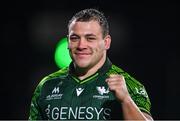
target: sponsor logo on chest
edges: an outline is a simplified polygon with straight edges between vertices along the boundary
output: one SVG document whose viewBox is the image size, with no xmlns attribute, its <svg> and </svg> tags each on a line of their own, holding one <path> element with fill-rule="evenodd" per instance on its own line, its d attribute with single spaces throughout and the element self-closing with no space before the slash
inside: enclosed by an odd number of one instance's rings
<svg viewBox="0 0 180 121">
<path fill-rule="evenodd" d="M 50 103 L 45 110 L 46 116 L 47 114 L 48 119 L 56 120 L 60 119 L 64 120 L 71 119 L 76 119 L 83 120 L 81 119 L 87 120 L 96 119 L 94 120 L 105 119 L 110 119 L 111 109 L 107 108 L 103 108 L 89 107 L 75 107 L 73 108 L 69 106 L 70 107 L 62 106 L 63 107 L 55 106 L 55 107 L 50 105 Z"/>
<path fill-rule="evenodd" d="M 60 91 L 59 87 L 54 87 L 52 91 L 51 90 L 51 94 L 46 96 L 46 100 L 59 99 L 63 98 L 61 97 L 64 95 L 60 93 Z"/>
</svg>

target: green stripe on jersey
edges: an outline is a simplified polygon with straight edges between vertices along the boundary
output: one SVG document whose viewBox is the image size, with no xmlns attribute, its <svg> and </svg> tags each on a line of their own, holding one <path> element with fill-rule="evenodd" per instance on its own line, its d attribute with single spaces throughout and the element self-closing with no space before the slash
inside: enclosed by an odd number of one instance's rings
<svg viewBox="0 0 180 121">
<path fill-rule="evenodd" d="M 90 81 L 99 75 L 98 73 L 95 74 L 85 79 L 81 80 L 77 78 L 74 76 L 71 77 L 77 82 L 77 83 L 82 84 L 86 82 Z"/>
</svg>

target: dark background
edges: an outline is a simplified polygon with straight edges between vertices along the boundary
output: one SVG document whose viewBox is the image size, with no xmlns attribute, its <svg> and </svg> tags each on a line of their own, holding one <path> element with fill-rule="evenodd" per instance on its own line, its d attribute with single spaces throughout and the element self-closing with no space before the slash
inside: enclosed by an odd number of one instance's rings
<svg viewBox="0 0 180 121">
<path fill-rule="evenodd" d="M 56 45 L 59 40 L 67 35 L 67 24 L 72 15 L 82 9 L 93 7 L 103 11 L 109 22 L 110 26 L 110 31 L 112 38 L 112 42 L 111 49 L 108 51 L 109 57 L 113 63 L 119 66 L 144 84 L 151 100 L 152 104 L 152 114 L 154 119 L 180 119 L 180 104 L 179 77 L 180 59 L 176 35 L 179 23 L 177 10 L 178 6 L 176 2 L 172 1 L 146 1 L 132 2 L 128 1 L 124 2 L 116 0 L 78 0 L 74 1 L 66 0 L 56 2 L 52 1 L 32 2 L 33 1 L 17 2 L 8 1 L 0 4 L 2 33 L 0 46 L 1 50 L 1 63 L 0 106 L 0 119 L 27 119 L 30 105 L 31 97 L 36 86 L 43 77 L 59 69 L 54 62 L 54 53 Z"/>
</svg>

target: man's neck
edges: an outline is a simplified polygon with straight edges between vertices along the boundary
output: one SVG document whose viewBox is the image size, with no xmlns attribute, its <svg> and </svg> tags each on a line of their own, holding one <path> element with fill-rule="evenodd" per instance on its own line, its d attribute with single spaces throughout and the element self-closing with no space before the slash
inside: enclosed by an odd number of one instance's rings
<svg viewBox="0 0 180 121">
<path fill-rule="evenodd" d="M 76 69 L 75 73 L 80 80 L 82 80 L 96 73 L 103 65 L 105 63 L 106 57 L 103 57 L 102 60 L 98 61 L 100 62 L 98 63 L 92 67 L 86 68 L 76 68 L 75 71 Z"/>
</svg>

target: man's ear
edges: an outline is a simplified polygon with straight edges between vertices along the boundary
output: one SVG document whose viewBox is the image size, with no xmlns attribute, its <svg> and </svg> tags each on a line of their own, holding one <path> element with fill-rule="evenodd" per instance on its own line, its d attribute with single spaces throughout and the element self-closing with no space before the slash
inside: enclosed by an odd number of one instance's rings
<svg viewBox="0 0 180 121">
<path fill-rule="evenodd" d="M 67 37 L 68 44 L 68 48 L 67 46 L 68 50 L 70 48 L 69 45 L 69 35 L 65 36 Z"/>
<path fill-rule="evenodd" d="M 105 43 L 105 48 L 107 51 L 110 47 L 111 43 L 111 36 L 110 35 L 106 35 L 104 39 Z"/>
</svg>

